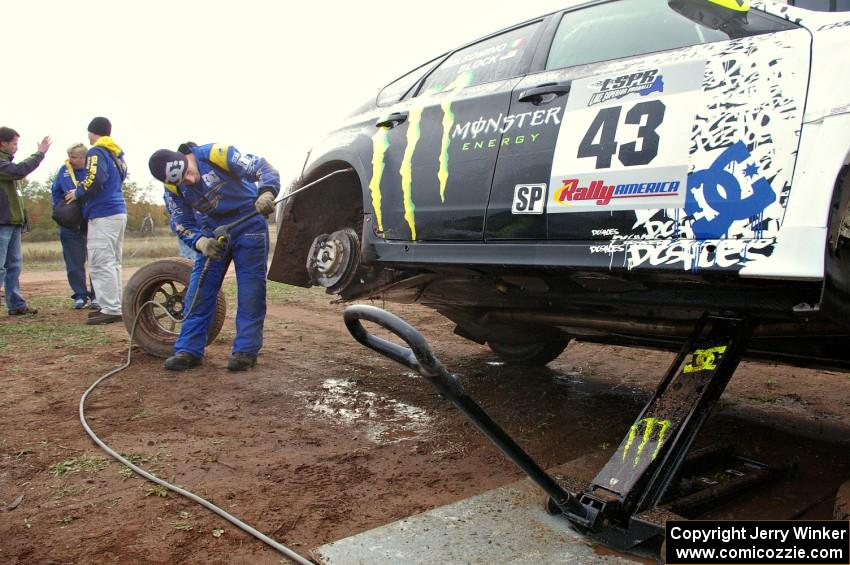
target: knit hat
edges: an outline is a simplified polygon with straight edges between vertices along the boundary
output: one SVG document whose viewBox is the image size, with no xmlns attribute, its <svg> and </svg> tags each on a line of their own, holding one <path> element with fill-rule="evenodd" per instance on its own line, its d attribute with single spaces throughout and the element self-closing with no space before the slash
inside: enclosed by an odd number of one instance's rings
<svg viewBox="0 0 850 565">
<path fill-rule="evenodd" d="M 87 131 L 94 134 L 102 136 L 107 136 L 111 135 L 111 123 L 107 118 L 103 117 L 96 117 L 89 123 Z"/>
<path fill-rule="evenodd" d="M 165 149 L 160 149 L 153 153 L 149 160 L 149 168 L 153 177 L 162 182 L 170 184 L 179 184 L 182 180 L 188 166 L 188 162 L 185 156 L 181 153 Z"/>
<path fill-rule="evenodd" d="M 182 154 L 187 155 L 192 153 L 192 148 L 198 147 L 197 143 L 190 141 L 184 142 L 186 143 L 181 143 L 178 147 L 177 151 Z"/>
</svg>

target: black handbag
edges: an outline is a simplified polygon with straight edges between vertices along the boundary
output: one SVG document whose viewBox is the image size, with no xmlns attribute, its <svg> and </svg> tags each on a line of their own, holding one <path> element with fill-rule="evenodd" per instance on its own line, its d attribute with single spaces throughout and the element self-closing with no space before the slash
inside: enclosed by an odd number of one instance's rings
<svg viewBox="0 0 850 565">
<path fill-rule="evenodd" d="M 53 220 L 58 224 L 63 227 L 79 231 L 86 226 L 86 222 L 83 216 L 80 202 L 76 200 L 69 203 L 64 201 L 60 201 L 57 206 L 54 207 L 52 215 Z"/>
</svg>

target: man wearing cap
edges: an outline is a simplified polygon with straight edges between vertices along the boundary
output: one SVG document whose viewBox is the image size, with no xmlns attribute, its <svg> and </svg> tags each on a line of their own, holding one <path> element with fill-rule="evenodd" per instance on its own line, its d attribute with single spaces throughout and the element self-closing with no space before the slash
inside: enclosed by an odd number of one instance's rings
<svg viewBox="0 0 850 565">
<path fill-rule="evenodd" d="M 46 137 L 39 143 L 37 152 L 19 163 L 12 162 L 18 147 L 19 134 L 13 129 L 8 127 L 0 127 L 0 288 L 5 288 L 5 298 L 9 315 L 37 314 L 37 310 L 29 306 L 20 292 L 19 277 L 22 266 L 21 232 L 25 221 L 25 215 L 21 185 L 22 179 L 38 167 L 51 144 L 50 138 Z"/>
<path fill-rule="evenodd" d="M 91 313 L 85 324 L 92 325 L 112 323 L 122 320 L 121 293 L 121 275 L 122 249 L 127 216 L 127 207 L 121 190 L 127 173 L 123 150 L 111 139 L 111 123 L 105 117 L 95 117 L 88 126 L 88 137 L 91 147 L 86 154 L 86 176 L 76 189 L 67 193 L 65 197 L 66 201 L 81 200 L 83 215 L 88 225 L 87 248 L 89 271 L 93 289 L 101 308 L 99 312 Z"/>
<path fill-rule="evenodd" d="M 280 189 L 279 173 L 262 157 L 241 153 L 232 146 L 216 144 L 198 146 L 188 143 L 181 145 L 179 152 L 162 149 L 154 152 L 149 161 L 150 173 L 165 184 L 164 199 L 171 218 L 170 227 L 184 242 L 200 252 L 195 262 L 184 303 L 190 310 L 183 322 L 172 356 L 165 361 L 165 368 L 171 370 L 186 370 L 201 364 L 209 328 L 214 315 L 216 298 L 231 260 L 235 263 L 237 280 L 236 334 L 227 368 L 232 371 L 244 371 L 254 366 L 263 340 L 263 326 L 266 310 L 266 266 L 269 244 L 267 216 L 274 211 L 274 200 Z M 214 229 L 253 214 L 258 214 L 231 230 L 228 246 L 213 237 Z M 199 279 L 206 263 L 210 265 L 202 286 L 198 290 Z"/>
</svg>

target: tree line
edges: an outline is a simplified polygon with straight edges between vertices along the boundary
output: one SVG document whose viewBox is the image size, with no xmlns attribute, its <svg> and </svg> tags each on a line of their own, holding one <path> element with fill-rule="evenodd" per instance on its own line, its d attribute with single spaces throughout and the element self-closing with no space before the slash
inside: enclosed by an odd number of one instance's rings
<svg viewBox="0 0 850 565">
<path fill-rule="evenodd" d="M 26 180 L 23 187 L 24 203 L 28 218 L 29 231 L 23 234 L 22 241 L 43 241 L 58 240 L 58 226 L 52 219 L 52 203 L 51 188 L 55 175 L 53 175 L 44 183 Z M 155 204 L 149 195 L 157 192 L 149 186 L 143 187 L 132 181 L 126 181 L 123 187 L 123 194 L 128 208 L 127 236 L 141 233 L 141 229 L 146 217 L 150 214 L 154 226 L 159 229 L 168 226 L 169 216 L 165 209 L 164 204 Z"/>
</svg>

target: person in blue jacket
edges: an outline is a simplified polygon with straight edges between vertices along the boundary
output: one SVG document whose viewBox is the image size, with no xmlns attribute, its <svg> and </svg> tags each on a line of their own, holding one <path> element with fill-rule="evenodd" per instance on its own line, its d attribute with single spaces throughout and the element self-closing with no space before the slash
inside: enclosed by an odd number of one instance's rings
<svg viewBox="0 0 850 565">
<path fill-rule="evenodd" d="M 171 370 L 186 370 L 201 364 L 209 328 L 214 316 L 216 298 L 231 260 L 235 264 L 237 281 L 236 335 L 227 368 L 232 371 L 244 371 L 254 366 L 263 341 L 263 327 L 266 310 L 266 272 L 269 241 L 267 216 L 274 211 L 274 201 L 280 189 L 280 178 L 277 170 L 262 157 L 239 152 L 234 146 L 216 144 L 198 145 L 190 143 L 181 145 L 181 152 L 161 149 L 153 153 L 149 161 L 150 174 L 165 184 L 164 198 L 170 217 L 171 229 L 187 244 L 200 252 L 194 265 L 184 303 L 188 311 L 174 347 L 174 354 L 165 361 L 165 368 Z M 228 246 L 213 237 L 214 228 L 234 222 L 255 212 L 259 214 L 231 230 Z M 202 286 L 198 288 L 200 277 L 208 260 L 210 265 Z"/>
<path fill-rule="evenodd" d="M 92 147 L 88 150 L 86 164 L 86 176 L 76 189 L 66 194 L 66 201 L 81 200 L 83 217 L 87 220 L 87 242 L 88 264 L 92 285 L 101 309 L 90 314 L 86 324 L 93 325 L 122 321 L 121 286 L 122 248 L 127 218 L 127 208 L 121 189 L 128 173 L 123 152 L 110 136 L 112 127 L 107 117 L 95 117 L 88 126 L 88 137 Z"/>
<path fill-rule="evenodd" d="M 93 296 L 87 288 L 86 265 L 86 226 L 82 226 L 80 230 L 59 226 L 61 243 L 68 281 L 73 293 L 74 309 L 84 308 Z M 67 149 L 68 158 L 58 171 L 51 188 L 54 209 L 64 200 L 67 193 L 76 189 L 80 182 L 84 180 L 86 175 L 85 163 L 87 150 L 86 146 L 81 143 L 76 143 Z"/>
</svg>

